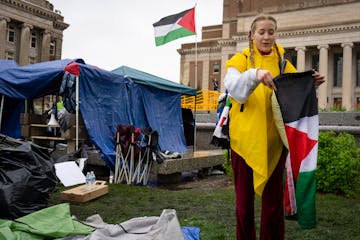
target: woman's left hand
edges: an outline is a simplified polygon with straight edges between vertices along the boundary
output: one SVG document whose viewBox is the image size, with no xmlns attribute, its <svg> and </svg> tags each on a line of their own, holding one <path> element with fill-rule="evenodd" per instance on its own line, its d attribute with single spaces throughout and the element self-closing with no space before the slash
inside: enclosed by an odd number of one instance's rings
<svg viewBox="0 0 360 240">
<path fill-rule="evenodd" d="M 316 87 L 317 85 L 317 87 L 321 85 L 321 84 L 325 82 L 325 76 L 316 71 L 315 70 L 313 75 L 312 75 L 314 79 L 314 83 Z"/>
</svg>

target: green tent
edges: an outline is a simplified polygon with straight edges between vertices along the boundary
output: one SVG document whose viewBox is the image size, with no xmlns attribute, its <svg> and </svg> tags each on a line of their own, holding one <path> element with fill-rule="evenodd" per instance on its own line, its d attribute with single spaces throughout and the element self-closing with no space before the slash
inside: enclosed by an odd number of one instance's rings
<svg viewBox="0 0 360 240">
<path fill-rule="evenodd" d="M 83 224 L 71 218 L 69 203 L 63 203 L 46 208 L 16 219 L 14 221 L 2 219 L 0 219 L 0 239 L 15 240 L 29 239 L 38 240 L 42 240 L 52 238 L 61 238 L 74 235 L 88 235 L 96 229 L 94 228 Z"/>
<path fill-rule="evenodd" d="M 136 69 L 125 66 L 121 66 L 121 67 L 115 69 L 111 71 L 111 72 L 119 74 L 130 79 L 134 82 L 138 84 L 150 86 L 156 88 L 174 92 L 177 92 L 186 95 L 196 96 L 196 89 L 191 87 L 176 83 L 172 81 L 153 75 Z"/>
</svg>

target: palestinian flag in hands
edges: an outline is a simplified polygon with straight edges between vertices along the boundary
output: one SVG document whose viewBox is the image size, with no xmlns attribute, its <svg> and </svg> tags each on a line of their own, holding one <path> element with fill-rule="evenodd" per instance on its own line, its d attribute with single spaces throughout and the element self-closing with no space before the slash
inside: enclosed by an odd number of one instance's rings
<svg viewBox="0 0 360 240">
<path fill-rule="evenodd" d="M 161 19 L 157 22 L 153 24 L 154 28 L 155 36 L 155 40 L 156 46 L 159 46 L 182 37 L 184 37 L 196 34 L 194 17 L 195 13 L 195 7 L 190 9 L 189 9 L 179 13 L 165 17 Z"/>
<path fill-rule="evenodd" d="M 286 180 L 284 194 L 285 211 L 288 219 L 297 219 L 300 227 L 306 229 L 316 227 L 316 211 L 315 206 L 316 184 L 316 171 L 318 148 L 318 136 L 319 124 L 316 91 L 312 78 L 313 71 L 299 73 L 290 73 L 281 75 L 274 79 L 276 89 L 273 99 L 273 110 L 279 132 L 285 145 L 289 151 L 286 162 Z"/>
</svg>

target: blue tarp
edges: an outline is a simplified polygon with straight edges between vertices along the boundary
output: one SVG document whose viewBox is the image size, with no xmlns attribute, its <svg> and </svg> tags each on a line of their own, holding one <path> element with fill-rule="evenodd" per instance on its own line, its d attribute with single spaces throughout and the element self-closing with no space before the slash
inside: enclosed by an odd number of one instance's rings
<svg viewBox="0 0 360 240">
<path fill-rule="evenodd" d="M 200 228 L 198 227 L 193 227 L 183 226 L 185 227 L 181 227 L 183 235 L 185 240 L 200 240 Z"/>
<path fill-rule="evenodd" d="M 166 90 L 144 84 L 139 84 L 127 77 L 89 65 L 78 63 L 80 69 L 79 86 L 80 110 L 90 138 L 99 149 L 102 157 L 108 167 L 113 168 L 115 160 L 114 141 L 117 124 L 133 125 L 142 129 L 149 127 L 159 132 L 159 149 L 164 150 L 175 151 L 181 153 L 187 152 L 187 148 L 182 125 L 181 106 L 181 92 Z M 56 94 L 59 90 L 65 66 L 72 60 L 58 60 L 21 67 L 17 66 L 9 67 L 0 67 L 0 93 L 12 99 L 27 99 L 36 98 L 51 93 Z M 20 125 L 19 121 L 21 111 L 17 110 L 10 113 L 4 111 L 1 132 L 13 137 L 19 137 L 19 133 Z M 16 123 L 10 122 L 14 120 L 11 115 L 15 115 L 19 118 Z M 3 60 L 0 65 L 4 64 Z"/>
<path fill-rule="evenodd" d="M 73 60 L 67 59 L 59 60 L 24 66 L 22 67 L 18 66 L 15 61 L 9 60 L 0 60 L 0 96 L 5 95 L 5 102 L 3 112 L 2 124 L 0 133 L 16 138 L 20 138 L 21 134 L 20 116 L 24 109 L 24 99 L 30 99 L 42 96 L 58 90 L 62 77 L 64 67 Z M 84 62 L 81 60 L 75 60 L 77 61 Z"/>
</svg>

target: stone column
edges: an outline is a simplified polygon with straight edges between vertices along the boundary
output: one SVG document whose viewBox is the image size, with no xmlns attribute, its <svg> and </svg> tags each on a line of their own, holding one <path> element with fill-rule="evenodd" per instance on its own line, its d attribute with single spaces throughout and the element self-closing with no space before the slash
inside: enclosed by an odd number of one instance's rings
<svg viewBox="0 0 360 240">
<path fill-rule="evenodd" d="M 6 55 L 6 51 L 7 37 L 7 22 L 10 22 L 10 19 L 5 17 L 0 17 L 0 59 L 5 59 Z"/>
<path fill-rule="evenodd" d="M 181 74 L 182 75 L 181 84 L 187 85 L 189 86 L 193 86 L 190 84 L 192 84 L 190 80 L 190 61 L 184 61 L 183 70 Z"/>
<path fill-rule="evenodd" d="M 32 25 L 31 25 L 24 23 L 23 22 L 22 26 L 20 38 L 19 58 L 19 65 L 23 66 L 29 64 L 29 60 L 30 42 L 30 30 L 33 28 Z"/>
<path fill-rule="evenodd" d="M 61 59 L 62 47 L 62 45 L 63 39 L 59 38 L 56 38 L 55 41 L 55 59 L 57 60 Z"/>
<path fill-rule="evenodd" d="M 343 49 L 343 63 L 342 84 L 342 107 L 343 107 L 347 110 L 352 110 L 355 108 L 354 89 L 354 84 L 352 70 L 352 51 L 353 43 L 349 42 L 346 43 L 340 44 Z"/>
<path fill-rule="evenodd" d="M 321 109 L 329 109 L 329 105 L 328 101 L 329 97 L 328 84 L 329 86 L 328 79 L 328 51 L 329 45 L 325 44 L 324 45 L 320 45 L 318 46 L 319 52 L 319 72 L 325 76 L 325 82 L 319 86 L 318 93 L 318 107 Z"/>
<path fill-rule="evenodd" d="M 209 89 L 211 79 L 210 78 L 209 74 L 210 70 L 209 67 L 210 69 L 210 64 L 209 59 L 204 59 L 203 64 L 203 69 L 202 74 L 204 81 L 202 83 L 201 89 L 206 90 L 212 90 L 214 89 Z"/>
<path fill-rule="evenodd" d="M 42 38 L 41 51 L 41 61 L 49 61 L 50 42 L 50 32 L 48 30 L 44 30 Z"/>
<path fill-rule="evenodd" d="M 305 70 L 305 55 L 306 47 L 302 46 L 300 47 L 296 47 L 295 49 L 297 52 L 297 67 L 296 67 L 299 73 L 300 72 L 306 71 Z"/>
<path fill-rule="evenodd" d="M 221 75 L 219 79 L 218 78 L 220 85 L 219 83 L 220 91 L 220 92 L 224 92 L 226 91 L 224 81 L 225 76 L 227 72 L 226 67 L 226 62 L 228 61 L 230 53 L 231 54 L 233 50 L 233 49 L 229 47 L 226 47 L 222 49 L 221 60 L 221 64 L 220 66 L 222 70 L 221 71 Z"/>
</svg>

